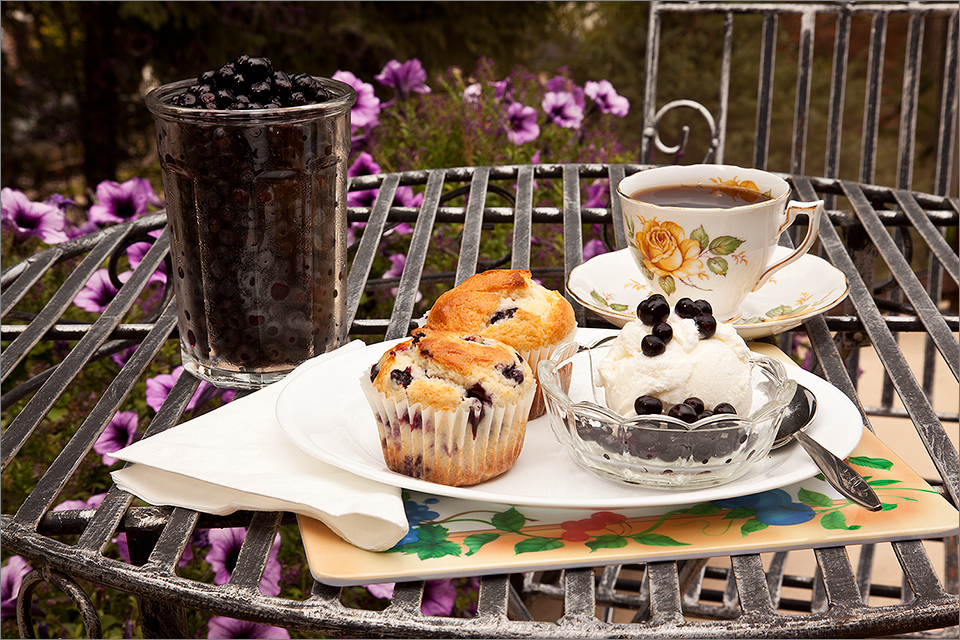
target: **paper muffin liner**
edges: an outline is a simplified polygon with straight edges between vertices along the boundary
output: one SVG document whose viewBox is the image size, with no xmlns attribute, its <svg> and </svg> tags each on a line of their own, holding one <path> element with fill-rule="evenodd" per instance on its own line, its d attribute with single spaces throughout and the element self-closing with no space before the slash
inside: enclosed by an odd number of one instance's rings
<svg viewBox="0 0 960 640">
<path fill-rule="evenodd" d="M 472 402 L 465 402 L 455 410 L 439 410 L 417 403 L 411 404 L 405 399 L 394 401 L 374 387 L 367 376 L 362 376 L 361 386 L 375 417 L 384 458 L 388 468 L 404 475 L 449 486 L 463 486 L 476 484 L 497 476 L 509 470 L 517 460 L 523 445 L 528 415 L 536 387 L 531 386 L 517 402 L 503 406 L 485 407 L 475 427 L 470 422 L 470 415 L 476 405 Z"/>
<path fill-rule="evenodd" d="M 546 414 L 546 404 L 539 380 L 538 373 L 538 365 L 541 360 L 549 359 L 560 346 L 572 341 L 578 328 L 574 327 L 572 331 L 559 342 L 555 344 L 544 346 L 538 349 L 518 350 L 519 354 L 532 368 L 537 383 L 536 391 L 529 414 L 528 419 L 532 420 Z M 561 386 L 565 392 L 569 390 L 570 377 L 569 370 L 561 373 Z"/>
</svg>

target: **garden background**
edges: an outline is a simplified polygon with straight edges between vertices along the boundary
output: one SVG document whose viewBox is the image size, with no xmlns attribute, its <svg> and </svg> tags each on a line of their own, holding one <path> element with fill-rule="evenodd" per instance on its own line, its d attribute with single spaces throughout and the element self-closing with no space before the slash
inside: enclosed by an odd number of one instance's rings
<svg viewBox="0 0 960 640">
<path fill-rule="evenodd" d="M 561 162 L 637 162 L 639 158 L 648 4 L 635 2 L 4 2 L 1 9 L 2 83 L 0 90 L 0 182 L 3 188 L 2 266 L 7 266 L 56 242 L 162 209 L 163 194 L 152 119 L 143 102 L 147 91 L 159 84 L 192 77 L 245 54 L 269 57 L 277 69 L 323 76 L 350 74 L 369 111 L 355 111 L 351 175 L 440 167 Z M 180 373 L 178 349 L 172 341 L 119 413 L 60 500 L 60 508 L 94 507 L 110 485 L 109 472 L 121 466 L 110 454 L 141 434 Z M 686 97 L 716 109 L 722 17 L 666 16 L 663 23 L 658 103 Z M 762 16 L 737 29 L 725 163 L 751 164 Z M 86 369 L 84 379 L 67 391 L 43 426 L 50 439 L 32 438 L 30 446 L 58 448 L 130 354 L 122 351 Z M 834 25 L 817 23 L 806 174 L 822 173 L 829 87 Z M 312 586 L 296 527 L 284 527 L 261 587 L 264 592 L 303 599 Z M 183 574 L 225 583 L 236 560 L 240 532 L 229 530 L 196 537 L 182 563 Z M 785 34 L 777 43 L 773 132 L 791 131 L 798 43 Z M 102 587 L 84 584 L 98 608 L 106 637 L 139 637 L 133 597 Z M 40 588 L 39 632 L 51 637 L 84 637 L 76 607 L 54 588 Z M 425 613 L 470 616 L 476 607 L 476 583 L 468 580 L 428 584 Z M 937 113 L 945 32 L 933 28 L 925 34 L 919 109 Z M 400 225 L 385 240 L 375 268 L 387 284 L 364 305 L 390 305 L 390 280 L 401 273 L 410 228 Z M 191 625 L 198 637 L 291 637 L 285 630 L 192 614 Z M 879 149 L 896 148 L 899 128 L 899 65 L 893 62 L 885 78 Z M 12 512 L 42 470 L 24 450 L 2 482 L 3 513 Z M 3 553 L 2 637 L 17 636 L 12 599 L 28 565 Z M 857 179 L 862 100 L 849 99 L 840 177 Z M 60 361 L 73 345 L 55 341 L 43 352 L 34 351 L 4 383 L 3 392 Z M 914 180 L 917 190 L 932 189 L 937 131 L 918 128 Z M 117 290 L 102 277 L 75 300 L 67 319 L 91 320 Z M 862 93 L 869 24 L 853 24 L 849 93 Z M 13 321 L 37 311 L 74 265 L 68 261 L 16 308 Z M 456 260 L 456 227 L 432 239 L 438 257 L 428 270 L 449 270 Z M 348 605 L 376 608 L 386 606 L 390 590 L 356 588 L 344 594 Z M 186 416 L 208 411 L 233 396 L 202 383 Z M 540 261 L 562 263 L 561 236 L 547 228 L 539 230 Z M 891 60 L 903 61 L 906 20 L 892 15 L 887 40 Z M 769 169 L 787 172 L 790 165 L 790 134 L 771 140 Z M 682 122 L 692 126 L 684 163 L 702 159 L 708 135 L 703 122 Z M 895 184 L 896 158 L 878 157 L 876 183 Z M 606 184 L 593 183 L 581 189 L 587 206 L 606 206 Z M 160 272 L 139 308 L 144 316 L 157 304 L 165 278 Z M 606 250 L 595 230 L 585 229 L 585 257 Z M 25 404 L 26 399 L 3 404 L 0 425 L 6 426 Z M 681 113 L 663 121 L 664 138 L 679 130 Z M 485 252 L 495 256 L 508 238 L 485 239 Z M 134 269 L 146 244 L 130 247 L 126 264 Z M 121 533 L 111 551 L 123 559 L 127 547 Z M 397 196 L 415 206 L 419 196 L 408 188 Z M 364 207 L 374 195 L 360 193 L 349 204 Z M 424 291 L 423 310 L 438 290 Z M 35 460 L 52 459 L 51 453 L 37 450 Z"/>
</svg>

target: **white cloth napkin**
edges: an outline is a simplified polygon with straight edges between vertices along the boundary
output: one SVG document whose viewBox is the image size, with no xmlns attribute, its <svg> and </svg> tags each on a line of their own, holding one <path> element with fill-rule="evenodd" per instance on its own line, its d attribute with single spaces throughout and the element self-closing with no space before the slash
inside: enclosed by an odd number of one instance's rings
<svg viewBox="0 0 960 640">
<path fill-rule="evenodd" d="M 408 525 L 399 489 L 355 475 L 318 460 L 301 450 L 284 435 L 275 415 L 276 401 L 281 391 L 298 372 L 299 368 L 284 379 L 208 413 L 127 447 L 113 454 L 116 458 L 135 463 L 111 474 L 119 487 L 154 505 L 180 506 L 211 514 L 226 515 L 237 510 L 288 511 L 319 519 L 346 541 L 363 549 L 378 551 L 390 548 L 408 532 Z M 312 359 L 301 367 L 321 359 L 332 360 L 364 346 L 361 341 L 355 341 L 335 351 Z"/>
</svg>

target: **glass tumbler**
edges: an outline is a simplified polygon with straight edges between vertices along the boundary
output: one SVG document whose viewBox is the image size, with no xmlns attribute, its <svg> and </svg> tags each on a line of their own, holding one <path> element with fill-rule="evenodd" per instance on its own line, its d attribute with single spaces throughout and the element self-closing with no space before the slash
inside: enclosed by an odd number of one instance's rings
<svg viewBox="0 0 960 640">
<path fill-rule="evenodd" d="M 357 96 L 349 84 L 317 77 L 332 97 L 323 103 L 294 107 L 239 111 L 194 109 L 175 106 L 171 101 L 195 81 L 172 82 L 150 92 L 145 101 L 155 120 L 168 218 L 183 368 L 221 388 L 258 388 L 277 381 L 307 359 L 340 346 L 346 338 L 346 230 L 347 165 L 351 139 L 350 110 Z"/>
</svg>

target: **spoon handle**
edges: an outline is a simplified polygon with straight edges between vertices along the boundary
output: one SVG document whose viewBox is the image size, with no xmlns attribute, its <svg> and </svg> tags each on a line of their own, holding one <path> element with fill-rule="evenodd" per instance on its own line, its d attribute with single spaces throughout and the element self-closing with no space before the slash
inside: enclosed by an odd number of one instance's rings
<svg viewBox="0 0 960 640">
<path fill-rule="evenodd" d="M 843 495 L 859 505 L 871 511 L 877 511 L 882 509 L 882 505 L 876 494 L 861 475 L 841 459 L 821 445 L 802 431 L 794 435 L 822 472 L 829 483 Z"/>
</svg>

